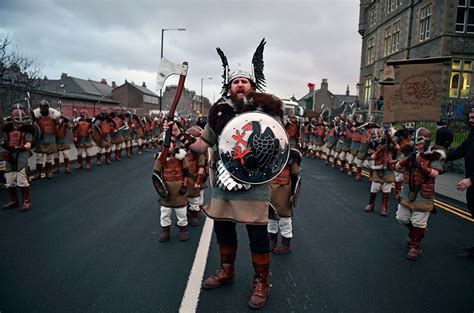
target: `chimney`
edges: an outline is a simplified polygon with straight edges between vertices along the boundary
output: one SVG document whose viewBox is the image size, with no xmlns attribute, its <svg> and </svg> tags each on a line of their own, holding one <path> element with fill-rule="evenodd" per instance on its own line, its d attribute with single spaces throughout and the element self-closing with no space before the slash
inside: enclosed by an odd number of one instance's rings
<svg viewBox="0 0 474 313">
<path fill-rule="evenodd" d="M 147 87 L 145 82 L 143 82 L 142 85 L 142 87 L 146 88 Z"/>
<path fill-rule="evenodd" d="M 349 85 L 347 85 L 346 92 L 346 96 L 349 96 L 350 94 Z"/>
<path fill-rule="evenodd" d="M 114 90 L 117 86 L 116 87 L 116 82 L 114 81 L 112 81 L 112 87 Z"/>
<path fill-rule="evenodd" d="M 100 82 L 102 84 L 108 85 L 107 84 L 107 82 L 105 78 L 102 78 Z"/>
<path fill-rule="evenodd" d="M 66 79 L 68 76 L 68 74 L 66 73 L 62 73 L 61 76 L 61 80 Z"/>
<path fill-rule="evenodd" d="M 323 90 L 327 91 L 328 89 L 328 84 L 327 79 L 322 79 L 321 88 L 321 90 Z"/>
</svg>

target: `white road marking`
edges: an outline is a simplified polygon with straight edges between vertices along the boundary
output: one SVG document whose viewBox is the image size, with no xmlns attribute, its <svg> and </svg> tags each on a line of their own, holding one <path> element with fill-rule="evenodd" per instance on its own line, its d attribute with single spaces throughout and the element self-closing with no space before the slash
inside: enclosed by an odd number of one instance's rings
<svg viewBox="0 0 474 313">
<path fill-rule="evenodd" d="M 206 218 L 196 253 L 192 268 L 188 280 L 179 311 L 181 313 L 185 313 L 196 312 L 197 306 L 199 301 L 199 297 L 201 289 L 201 285 L 207 260 L 213 227 L 213 220 L 207 217 Z"/>
</svg>

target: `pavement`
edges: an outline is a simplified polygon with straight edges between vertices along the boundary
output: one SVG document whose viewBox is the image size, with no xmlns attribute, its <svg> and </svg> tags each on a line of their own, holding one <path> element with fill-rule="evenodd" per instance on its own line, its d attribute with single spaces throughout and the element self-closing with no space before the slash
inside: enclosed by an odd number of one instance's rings
<svg viewBox="0 0 474 313">
<path fill-rule="evenodd" d="M 75 171 L 69 175 L 62 173 L 49 180 L 34 181 L 32 185 L 32 210 L 24 214 L 16 210 L 0 211 L 0 311 L 4 313 L 43 312 L 47 313 L 82 312 L 179 312 L 190 284 L 200 285 L 203 278 L 214 273 L 219 266 L 217 246 L 214 235 L 204 236 L 213 228 L 194 227 L 190 229 L 190 241 L 178 241 L 178 227 L 172 227 L 171 241 L 159 244 L 159 207 L 150 177 L 154 154 L 149 152 L 108 166 L 93 166 L 91 171 Z M 406 229 L 395 220 L 396 200 L 390 196 L 390 216 L 385 218 L 379 215 L 380 195 L 376 201 L 376 211 L 370 214 L 362 212 L 369 198 L 369 182 L 364 178 L 360 183 L 317 160 L 304 158 L 302 168 L 302 192 L 294 217 L 293 252 L 283 256 L 272 255 L 271 272 L 272 287 L 268 301 L 262 312 L 474 312 L 474 263 L 460 259 L 456 255 L 465 245 L 474 244 L 474 229 L 470 221 L 442 209 L 430 217 L 428 233 L 422 243 L 423 254 L 417 262 L 406 261 Z M 238 225 L 239 248 L 236 264 L 237 275 L 234 283 L 214 290 L 196 290 L 195 304 L 197 312 L 250 312 L 247 306 L 253 272 L 245 227 Z M 197 263 L 202 263 L 204 276 L 194 277 L 192 272 L 200 272 Z M 7 200 L 7 193 L 0 193 L 1 203 Z M 204 238 L 210 238 L 210 247 L 203 244 Z M 206 219 L 201 215 L 201 225 Z"/>
</svg>

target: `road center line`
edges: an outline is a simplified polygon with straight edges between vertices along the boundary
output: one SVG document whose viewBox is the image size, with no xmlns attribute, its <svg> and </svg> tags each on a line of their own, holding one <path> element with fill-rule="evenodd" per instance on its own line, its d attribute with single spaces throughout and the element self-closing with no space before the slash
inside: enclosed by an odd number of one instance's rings
<svg viewBox="0 0 474 313">
<path fill-rule="evenodd" d="M 201 285 L 207 260 L 213 227 L 213 220 L 207 217 L 206 217 L 193 264 L 179 310 L 180 313 L 196 312 L 197 306 L 199 301 L 199 297 L 201 289 Z"/>
</svg>

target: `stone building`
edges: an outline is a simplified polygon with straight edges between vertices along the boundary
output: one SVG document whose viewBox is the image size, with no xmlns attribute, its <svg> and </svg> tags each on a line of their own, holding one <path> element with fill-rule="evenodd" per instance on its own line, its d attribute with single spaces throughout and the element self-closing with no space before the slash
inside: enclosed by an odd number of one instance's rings
<svg viewBox="0 0 474 313">
<path fill-rule="evenodd" d="M 147 113 L 151 110 L 159 110 L 159 96 L 155 93 L 147 88 L 147 87 L 144 81 L 141 86 L 137 85 L 132 82 L 125 81 L 123 85 L 113 88 L 112 93 L 112 98 L 127 107 L 131 111 L 140 115 Z"/>
<path fill-rule="evenodd" d="M 201 97 L 194 91 L 189 90 L 185 88 L 182 94 L 179 102 L 177 112 L 182 116 L 190 116 L 193 118 L 199 117 L 201 115 L 206 117 L 210 107 L 210 101 L 205 97 L 203 97 L 201 102 Z M 177 85 L 171 85 L 166 87 L 163 93 L 163 101 L 162 108 L 164 111 L 168 111 L 171 105 L 173 100 L 176 93 Z"/>
<path fill-rule="evenodd" d="M 359 32 L 362 37 L 361 67 L 359 81 L 359 98 L 364 105 L 374 111 L 376 102 L 381 95 L 379 81 L 387 79 L 383 72 L 384 64 L 390 60 L 399 60 L 446 56 L 453 56 L 451 72 L 447 73 L 444 80 L 449 90 L 446 96 L 446 102 L 460 103 L 472 101 L 472 92 L 471 88 L 474 54 L 474 0 L 360 0 Z"/>
<path fill-rule="evenodd" d="M 321 89 L 315 89 L 315 85 L 310 83 L 308 85 L 309 90 L 307 94 L 297 101 L 299 106 L 303 107 L 305 111 L 305 115 L 310 117 L 318 115 L 323 109 L 323 104 L 327 111 L 332 116 L 339 111 L 344 103 L 349 103 L 356 102 L 356 96 L 350 95 L 349 86 L 347 86 L 346 93 L 343 95 L 337 95 L 329 91 L 327 79 L 322 79 L 321 85 Z"/>
</svg>

